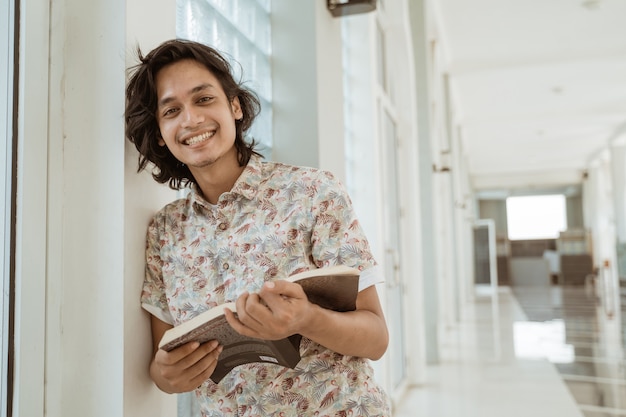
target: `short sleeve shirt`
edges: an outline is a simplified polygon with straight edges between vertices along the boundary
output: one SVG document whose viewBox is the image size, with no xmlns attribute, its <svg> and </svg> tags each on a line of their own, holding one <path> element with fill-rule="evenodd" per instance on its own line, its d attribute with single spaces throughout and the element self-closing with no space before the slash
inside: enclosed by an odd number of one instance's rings
<svg viewBox="0 0 626 417">
<path fill-rule="evenodd" d="M 342 185 L 327 171 L 263 161 L 254 155 L 229 193 L 222 194 L 215 205 L 209 204 L 193 186 L 187 197 L 168 204 L 154 216 L 148 228 L 146 258 L 146 274 L 141 299 L 144 309 L 164 321 L 176 326 L 217 305 L 235 300 L 244 292 L 258 292 L 265 281 L 283 278 L 310 269 L 339 264 L 361 269 L 360 289 L 382 282 L 382 276 L 356 217 L 349 198 Z M 264 363 L 247 364 L 236 367 L 218 385 L 207 379 L 196 391 L 203 416 L 266 416 L 274 415 L 295 416 L 349 412 L 354 416 L 390 416 L 388 400 L 383 390 L 374 382 L 372 368 L 366 359 L 339 354 L 303 337 L 300 348 L 302 358 L 295 369 Z"/>
</svg>

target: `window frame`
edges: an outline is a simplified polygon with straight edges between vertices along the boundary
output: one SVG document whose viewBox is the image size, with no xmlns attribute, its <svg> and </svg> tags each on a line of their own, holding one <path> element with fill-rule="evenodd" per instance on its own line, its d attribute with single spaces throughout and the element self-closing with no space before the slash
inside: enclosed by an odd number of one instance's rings
<svg viewBox="0 0 626 417">
<path fill-rule="evenodd" d="M 0 96 L 5 98 L 0 104 L 0 124 L 4 140 L 1 145 L 0 158 L 4 163 L 4 168 L 0 174 L 0 193 L 3 197 L 0 206 L 3 221 L 2 226 L 3 237 L 0 241 L 0 279 L 2 291 L 0 298 L 0 327 L 2 331 L 0 338 L 0 404 L 4 404 L 0 411 L 0 417 L 6 417 L 11 415 L 13 386 L 13 351 L 12 347 L 13 333 L 14 278 L 15 204 L 15 168 L 16 161 L 15 124 L 14 117 L 16 103 L 14 93 L 14 88 L 17 70 L 15 57 L 16 37 L 16 4 L 13 0 L 0 4 L 0 15 L 4 19 L 3 29 L 0 33 L 0 53 L 4 58 L 2 67 L 0 67 Z"/>
</svg>

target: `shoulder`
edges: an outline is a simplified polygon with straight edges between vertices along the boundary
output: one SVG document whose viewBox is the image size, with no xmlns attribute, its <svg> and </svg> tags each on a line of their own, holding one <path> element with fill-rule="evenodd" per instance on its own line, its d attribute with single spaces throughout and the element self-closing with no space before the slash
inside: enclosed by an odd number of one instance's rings
<svg viewBox="0 0 626 417">
<path fill-rule="evenodd" d="M 297 182 L 313 184 L 317 183 L 324 184 L 335 184 L 339 182 L 332 172 L 313 167 L 292 165 L 279 162 L 267 161 L 262 161 L 259 165 L 262 175 L 267 181 L 276 182 L 293 183 Z"/>
<path fill-rule="evenodd" d="M 169 203 L 164 206 L 154 214 L 151 221 L 151 225 L 155 226 L 158 225 L 165 225 L 173 221 L 184 220 L 189 216 L 190 208 L 192 203 L 190 197 L 178 199 Z"/>
</svg>

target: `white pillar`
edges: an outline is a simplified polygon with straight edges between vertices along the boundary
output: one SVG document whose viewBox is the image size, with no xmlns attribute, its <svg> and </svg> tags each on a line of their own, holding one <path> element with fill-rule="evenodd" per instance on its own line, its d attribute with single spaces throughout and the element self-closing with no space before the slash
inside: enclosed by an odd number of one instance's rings
<svg viewBox="0 0 626 417">
<path fill-rule="evenodd" d="M 433 165 L 431 137 L 430 105 L 429 54 L 428 23 L 426 6 L 424 0 L 418 0 L 409 2 L 409 12 L 412 31 L 413 55 L 415 71 L 417 106 L 418 146 L 419 169 L 420 211 L 422 219 L 422 233 L 424 237 L 421 257 L 423 261 L 421 266 L 424 279 L 423 285 L 424 303 L 423 309 L 425 321 L 425 354 L 426 362 L 432 364 L 439 362 L 439 310 L 438 297 L 439 291 L 437 267 L 436 263 L 437 255 L 435 244 L 437 234 L 434 225 L 435 213 L 433 205 L 434 198 L 432 165 Z"/>
<path fill-rule="evenodd" d="M 125 69 L 124 53 L 125 43 L 124 19 L 126 6 L 123 0 L 85 2 L 78 0 L 51 3 L 50 40 L 48 140 L 49 145 L 48 174 L 48 236 L 46 374 L 46 416 L 88 415 L 98 417 L 124 414 L 124 386 L 123 382 L 124 352 L 124 221 L 124 128 L 123 124 Z"/>
<path fill-rule="evenodd" d="M 622 141 L 614 143 L 611 148 L 611 160 L 612 172 L 614 212 L 616 227 L 617 242 L 622 243 L 626 243 L 626 137 Z"/>
</svg>

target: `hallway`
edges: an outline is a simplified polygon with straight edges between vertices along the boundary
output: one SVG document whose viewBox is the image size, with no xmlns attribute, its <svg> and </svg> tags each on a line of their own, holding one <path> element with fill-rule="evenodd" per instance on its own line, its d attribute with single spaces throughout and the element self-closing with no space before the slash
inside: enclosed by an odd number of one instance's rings
<svg viewBox="0 0 626 417">
<path fill-rule="evenodd" d="M 412 389 L 394 415 L 400 417 L 428 416 L 433 417 L 492 417 L 505 415 L 511 417 L 607 417 L 626 416 L 626 380 L 623 327 L 625 312 L 608 316 L 605 308 L 597 305 L 595 294 L 591 288 L 552 286 L 548 292 L 535 287 L 500 287 L 496 298 L 492 298 L 489 287 L 477 288 L 475 299 L 468 306 L 458 327 L 449 331 L 442 342 L 441 364 L 428 367 L 424 385 Z"/>
</svg>

